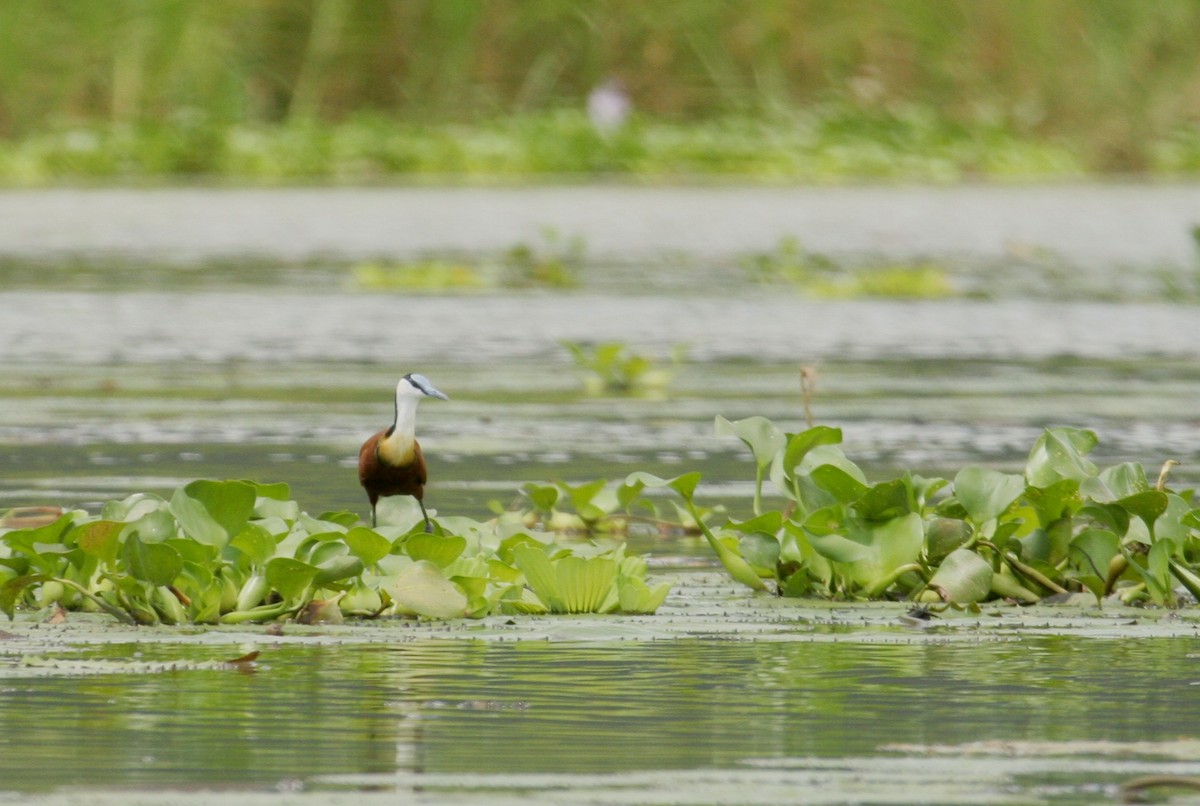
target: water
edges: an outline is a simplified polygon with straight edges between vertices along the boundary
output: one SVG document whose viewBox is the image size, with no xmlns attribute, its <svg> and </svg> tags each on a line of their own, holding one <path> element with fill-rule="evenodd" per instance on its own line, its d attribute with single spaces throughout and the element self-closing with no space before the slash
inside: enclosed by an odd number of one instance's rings
<svg viewBox="0 0 1200 806">
<path fill-rule="evenodd" d="M 1183 461 L 1171 478 L 1179 487 L 1200 485 L 1200 361 L 1196 311 L 1170 288 L 1190 288 L 1199 197 L 1192 188 L 1062 189 L 1042 194 L 1019 189 L 651 192 L 413 191 L 224 193 L 205 191 L 0 194 L 0 440 L 0 505 L 87 506 L 138 491 L 165 493 L 195 477 L 285 480 L 305 510 L 367 509 L 353 471 L 358 445 L 391 417 L 391 392 L 400 373 L 421 370 L 453 399 L 422 404 L 417 424 L 432 470 L 426 500 L 439 512 L 477 516 L 514 501 L 523 483 L 702 471 L 701 500 L 747 515 L 754 469 L 738 442 L 713 435 L 713 417 L 769 416 L 791 431 L 803 427 L 799 370 L 816 367 L 816 421 L 844 428 L 846 453 L 875 481 L 905 469 L 947 477 L 967 463 L 1018 471 L 1042 427 L 1067 424 L 1099 431 L 1098 463 Z M 730 589 L 689 599 L 703 585 L 685 574 L 661 615 L 644 620 L 552 619 L 420 628 L 393 624 L 309 631 L 292 640 L 209 631 L 116 636 L 87 623 L 0 635 L 0 790 L 54 803 L 79 795 L 130 804 L 169 790 L 172 802 L 246 801 L 282 790 L 298 802 L 392 803 L 397 792 L 426 803 L 739 803 L 820 802 L 1093 802 L 1138 773 L 1196 774 L 1196 631 L 1191 621 L 1144 635 L 1127 620 L 1092 630 L 997 623 L 918 633 L 897 627 L 898 604 L 879 623 L 805 618 Z M 431 295 L 370 292 L 354 285 L 346 259 L 507 248 L 547 227 L 586 237 L 591 255 L 575 290 Z M 737 258 L 794 236 L 827 253 L 943 258 L 971 297 L 935 302 L 807 300 L 788 288 L 752 286 Z M 662 397 L 589 397 L 560 342 L 621 342 L 661 360 L 678 343 L 689 349 Z M 635 539 L 659 570 L 712 560 L 700 541 Z M 239 656 L 247 639 L 264 651 L 255 669 L 197 668 L 191 664 Z"/>
<path fill-rule="evenodd" d="M 455 788 L 446 782 L 503 791 L 489 776 L 514 776 L 536 792 L 543 774 L 624 775 L 647 771 L 777 768 L 822 759 L 895 759 L 951 753 L 969 767 L 974 743 L 1049 741 L 1063 747 L 1062 776 L 1082 803 L 1088 786 L 1129 778 L 1118 764 L 1110 774 L 1070 775 L 1072 742 L 1130 744 L 1123 757 L 1138 756 L 1135 743 L 1170 743 L 1192 734 L 1197 716 L 1194 642 L 1166 639 L 1078 641 L 1067 637 L 1032 637 L 997 643 L 858 643 L 848 634 L 846 640 L 759 642 L 701 639 L 590 643 L 469 640 L 264 646 L 257 668 L 250 672 L 185 670 L 152 674 L 90 674 L 5 680 L 0 668 L 0 781 L 27 793 L 64 788 L 189 790 L 198 787 L 259 790 L 301 785 L 311 790 L 361 786 Z M 164 661 L 198 657 L 194 647 L 116 643 L 71 655 L 77 661 Z M 1053 777 L 1043 773 L 1020 783 L 1028 798 Z M 706 802 L 704 792 L 683 788 L 679 802 Z M 224 648 L 210 646 L 205 654 L 219 657 Z M 991 789 L 985 781 L 974 781 L 978 793 Z"/>
</svg>

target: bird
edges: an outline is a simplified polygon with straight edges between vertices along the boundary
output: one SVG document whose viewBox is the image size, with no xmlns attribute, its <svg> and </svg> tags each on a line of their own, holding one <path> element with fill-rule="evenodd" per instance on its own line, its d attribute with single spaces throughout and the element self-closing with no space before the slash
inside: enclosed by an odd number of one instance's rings
<svg viewBox="0 0 1200 806">
<path fill-rule="evenodd" d="M 409 373 L 402 377 L 396 387 L 394 420 L 392 425 L 368 438 L 360 448 L 358 470 L 360 483 L 366 492 L 371 506 L 371 527 L 376 527 L 376 505 L 379 498 L 397 495 L 409 495 L 416 499 L 421 509 L 427 534 L 432 532 L 432 525 L 423 503 L 424 486 L 427 480 L 426 464 L 420 446 L 415 437 L 415 418 L 418 402 L 425 396 L 449 401 L 448 396 L 435 388 L 425 376 L 415 373 Z"/>
<path fill-rule="evenodd" d="M 588 116 L 597 132 L 604 137 L 612 136 L 623 127 L 630 115 L 632 104 L 620 79 L 611 77 L 589 92 L 586 104 Z"/>
</svg>

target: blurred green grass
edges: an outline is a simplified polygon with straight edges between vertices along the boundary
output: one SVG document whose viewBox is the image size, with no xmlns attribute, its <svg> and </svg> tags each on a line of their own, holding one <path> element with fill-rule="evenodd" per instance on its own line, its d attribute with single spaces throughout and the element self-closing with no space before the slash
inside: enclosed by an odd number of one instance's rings
<svg viewBox="0 0 1200 806">
<path fill-rule="evenodd" d="M 339 0 L 8 0 L 0 5 L 0 182 L 16 185 L 200 176 L 239 181 L 362 181 L 454 176 L 493 178 L 614 175 L 663 180 L 702 175 L 788 181 L 1018 179 L 1123 173 L 1177 176 L 1200 172 L 1200 3 L 1195 0 L 747 0 L 735 4 L 718 0 L 407 0 L 391 3 Z M 636 112 L 628 125 L 609 137 L 595 131 L 583 110 L 587 92 L 610 76 L 622 80 Z"/>
</svg>

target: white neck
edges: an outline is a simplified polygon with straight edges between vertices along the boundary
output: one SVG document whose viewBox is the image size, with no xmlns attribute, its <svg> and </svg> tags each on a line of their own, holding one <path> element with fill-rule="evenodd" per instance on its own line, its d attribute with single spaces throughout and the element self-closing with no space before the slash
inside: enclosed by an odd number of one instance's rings
<svg viewBox="0 0 1200 806">
<path fill-rule="evenodd" d="M 379 445 L 379 453 L 389 464 L 398 465 L 405 464 L 412 459 L 415 436 L 415 420 L 419 397 L 398 392 L 396 399 L 396 415 L 392 431 Z"/>
</svg>

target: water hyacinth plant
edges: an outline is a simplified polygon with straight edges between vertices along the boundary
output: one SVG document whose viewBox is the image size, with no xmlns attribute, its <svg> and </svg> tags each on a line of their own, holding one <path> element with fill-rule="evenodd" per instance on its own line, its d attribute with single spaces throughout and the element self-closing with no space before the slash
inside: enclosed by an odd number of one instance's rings
<svg viewBox="0 0 1200 806">
<path fill-rule="evenodd" d="M 570 354 L 582 379 L 585 392 L 590 395 L 621 395 L 659 397 L 664 395 L 678 365 L 682 363 L 687 351 L 687 345 L 676 345 L 671 349 L 666 366 L 651 357 L 635 352 L 626 344 L 619 342 L 608 342 L 589 347 L 566 340 L 563 344 Z"/>
<path fill-rule="evenodd" d="M 392 501 L 390 524 L 367 529 L 353 512 L 335 512 L 312 516 L 302 511 L 285 484 L 198 480 L 176 490 L 169 500 L 143 493 L 105 504 L 98 516 L 74 510 L 40 526 L 0 530 L 0 608 L 11 617 L 23 605 L 105 612 L 128 624 L 231 624 L 288 618 L 311 622 L 394 615 L 441 619 L 505 613 L 654 612 L 665 598 L 670 584 L 648 585 L 644 561 L 624 554 L 623 546 L 558 545 L 548 533 L 522 527 L 519 518 L 500 518 L 484 523 L 461 517 L 439 518 L 436 534 L 425 534 L 416 507 Z"/>
<path fill-rule="evenodd" d="M 1127 603 L 1146 602 L 1169 607 L 1200 596 L 1200 510 L 1193 507 L 1193 491 L 1171 491 L 1165 484 L 1168 464 L 1154 485 L 1140 464 L 1128 462 L 1101 470 L 1086 457 L 1098 442 L 1094 432 L 1070 428 L 1048 428 L 1031 448 L 1024 474 L 1008 474 L 982 467 L 963 468 L 952 480 L 921 477 L 911 472 L 873 485 L 841 449 L 841 429 L 820 426 L 788 434 L 761 416 L 733 422 L 717 417 L 717 433 L 738 437 L 751 450 L 757 474 L 752 519 L 700 527 L 730 576 L 754 590 L 776 589 L 782 595 L 848 598 L 904 598 L 921 602 L 967 604 L 997 599 L 1033 604 L 1051 596 L 1087 592 L 1099 602 L 1112 595 Z M 694 512 L 698 473 L 665 480 L 637 472 L 629 481 L 673 489 Z M 785 504 L 778 509 L 766 509 L 761 488 L 768 479 Z"/>
</svg>

